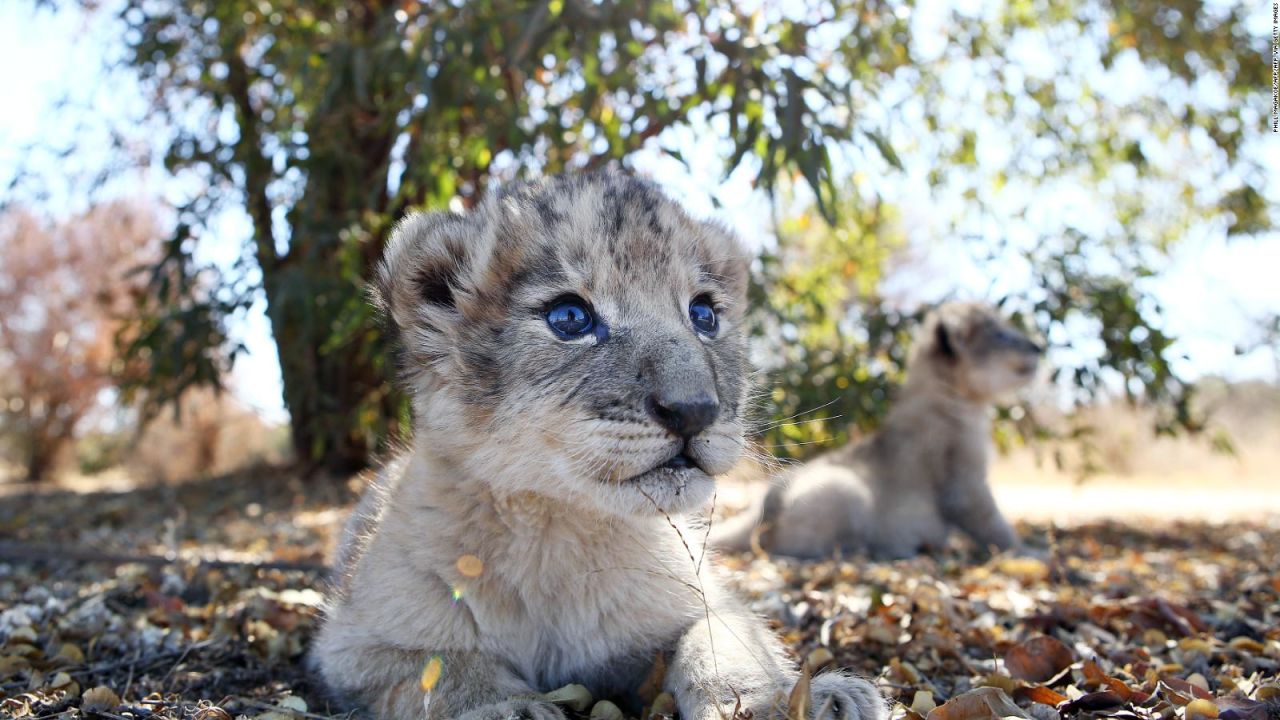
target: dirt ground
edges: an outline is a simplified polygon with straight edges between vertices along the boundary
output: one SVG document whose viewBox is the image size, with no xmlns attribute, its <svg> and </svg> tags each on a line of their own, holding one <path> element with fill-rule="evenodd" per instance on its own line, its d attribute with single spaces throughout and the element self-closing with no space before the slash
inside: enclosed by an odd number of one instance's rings
<svg viewBox="0 0 1280 720">
<path fill-rule="evenodd" d="M 1218 524 L 1239 521 L 1257 521 L 1280 516 L 1280 443 L 1275 453 L 1258 453 L 1245 458 L 1207 457 L 1203 452 L 1195 453 L 1184 467 L 1158 468 L 1144 467 L 1128 472 L 1105 471 L 1082 478 L 1076 473 L 1055 470 L 1048 461 L 1038 461 L 1029 451 L 995 458 L 988 478 L 999 505 L 1009 519 L 1068 528 L 1091 522 L 1165 523 L 1179 521 Z M 765 482 L 724 482 L 719 495 L 720 503 L 733 510 L 745 507 L 767 490 Z"/>
<path fill-rule="evenodd" d="M 839 664 L 869 675 L 895 703 L 895 717 L 936 720 L 985 717 L 1072 718 L 1276 720 L 1280 717 L 1280 515 L 1273 490 L 1260 479 L 1241 500 L 1231 494 L 1246 485 L 1231 479 L 1178 484 L 1159 481 L 1073 485 L 1068 478 L 1032 481 L 1011 462 L 996 469 L 997 490 L 1029 542 L 1045 549 L 1043 557 L 982 557 L 960 544 L 935 557 L 889 563 L 848 560 L 807 563 L 748 555 L 723 558 L 754 607 L 771 620 L 800 657 L 820 658 L 824 647 Z M 260 469 L 183 485 L 132 489 L 119 479 L 104 488 L 5 489 L 0 505 L 0 717 L 182 718 L 219 720 L 240 715 L 268 720 L 335 716 L 348 710 L 328 700 L 305 669 L 305 649 L 317 621 L 324 585 L 323 565 L 355 490 L 348 481 L 301 481 L 280 470 Z"/>
<path fill-rule="evenodd" d="M 997 464 L 990 479 L 999 504 L 1010 517 L 1035 522 L 1053 522 L 1065 526 L 1094 521 L 1111 520 L 1138 522 L 1179 520 L 1218 523 L 1253 520 L 1280 515 L 1280 470 L 1273 476 L 1230 473 L 1214 476 L 1196 473 L 1159 475 L 1149 474 L 1120 476 L 1104 474 L 1081 481 L 1065 473 L 1053 473 L 1012 462 Z"/>
</svg>

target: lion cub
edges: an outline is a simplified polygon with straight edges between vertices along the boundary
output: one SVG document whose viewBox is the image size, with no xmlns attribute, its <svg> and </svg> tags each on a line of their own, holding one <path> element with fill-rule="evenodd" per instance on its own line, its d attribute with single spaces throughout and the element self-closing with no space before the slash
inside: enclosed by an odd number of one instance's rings
<svg viewBox="0 0 1280 720">
<path fill-rule="evenodd" d="M 672 694 L 685 720 L 720 720 L 738 705 L 758 718 L 782 717 L 779 698 L 798 678 L 775 636 L 724 589 L 683 514 L 701 508 L 711 496 L 715 477 L 733 467 L 742 449 L 748 366 L 743 327 L 748 256 L 726 229 L 691 217 L 650 185 L 618 174 L 567 177 L 502 189 L 469 214 L 421 214 L 403 220 L 394 233 L 379 271 L 380 298 L 400 331 L 415 412 L 413 448 L 386 468 L 353 517 L 338 554 L 337 580 L 312 655 L 329 686 L 363 700 L 381 718 L 547 719 L 565 716 L 540 694 L 573 682 L 631 707 L 659 652 L 668 658 L 663 689 Z M 869 720 L 887 717 L 878 691 L 864 681 L 834 672 L 813 678 L 810 716 Z"/>
<path fill-rule="evenodd" d="M 996 397 L 1027 385 L 1034 376 L 1043 349 L 1012 327 L 992 308 L 983 304 L 954 302 L 943 304 L 928 315 L 917 335 L 904 387 L 880 430 L 867 440 L 828 453 L 798 469 L 784 485 L 772 488 L 760 505 L 715 527 L 710 543 L 727 550 L 749 550 L 754 534 L 763 548 L 780 554 L 813 558 L 839 551 L 888 558 L 910 557 L 923 549 L 942 547 L 950 527 L 957 527 L 981 545 L 1005 550 L 1019 544 L 1015 533 L 998 509 L 986 481 L 990 432 L 989 405 Z"/>
</svg>

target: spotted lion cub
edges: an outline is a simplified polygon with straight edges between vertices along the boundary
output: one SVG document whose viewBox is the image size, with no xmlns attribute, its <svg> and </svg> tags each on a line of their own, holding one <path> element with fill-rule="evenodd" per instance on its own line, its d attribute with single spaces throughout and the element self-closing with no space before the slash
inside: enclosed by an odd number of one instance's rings
<svg viewBox="0 0 1280 720">
<path fill-rule="evenodd" d="M 892 558 L 906 557 L 945 544 L 950 528 L 960 529 L 980 545 L 1004 550 L 1018 546 L 1017 536 L 996 505 L 987 481 L 990 404 L 999 396 L 1027 385 L 1034 377 L 1043 350 L 1004 319 L 995 308 L 979 303 L 950 301 L 929 313 L 917 335 L 904 387 L 880 430 L 865 441 L 830 452 L 796 470 L 784 485 L 774 487 L 757 507 L 716 526 L 710 542 L 725 550 L 749 550 L 753 539 L 770 552 L 801 557 L 821 557 L 840 551 Z"/>
<path fill-rule="evenodd" d="M 564 717 L 561 709 L 538 695 L 572 682 L 635 709 L 637 693 L 660 652 L 667 660 L 664 682 L 685 720 L 721 720 L 738 708 L 760 718 L 781 717 L 798 673 L 764 623 L 727 592 L 683 514 L 705 507 L 717 476 L 729 470 L 741 454 L 748 368 L 743 327 L 748 260 L 736 239 L 718 225 L 695 220 L 649 184 L 620 174 L 574 176 L 502 189 L 469 213 L 409 216 L 395 230 L 379 272 L 380 298 L 400 331 L 415 414 L 413 449 L 387 467 L 356 510 L 338 554 L 338 578 L 312 656 L 328 686 L 365 702 L 380 718 L 547 719 Z M 871 684 L 837 672 L 813 678 L 809 717 L 881 720 L 887 709 Z"/>
</svg>

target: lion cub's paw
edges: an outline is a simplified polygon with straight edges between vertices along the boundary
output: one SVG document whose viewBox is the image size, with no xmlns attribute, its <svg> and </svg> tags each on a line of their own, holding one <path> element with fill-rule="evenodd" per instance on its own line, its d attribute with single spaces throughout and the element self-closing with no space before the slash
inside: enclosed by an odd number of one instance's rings
<svg viewBox="0 0 1280 720">
<path fill-rule="evenodd" d="M 504 702 L 487 705 L 459 716 L 458 720 L 565 720 L 565 716 L 561 709 L 555 705 L 545 701 L 533 699 L 517 699 Z"/>
<path fill-rule="evenodd" d="M 865 680 L 838 673 L 829 673 L 813 678 L 811 688 L 812 699 L 809 714 L 810 720 L 886 720 L 889 716 L 887 704 L 875 687 Z"/>
</svg>

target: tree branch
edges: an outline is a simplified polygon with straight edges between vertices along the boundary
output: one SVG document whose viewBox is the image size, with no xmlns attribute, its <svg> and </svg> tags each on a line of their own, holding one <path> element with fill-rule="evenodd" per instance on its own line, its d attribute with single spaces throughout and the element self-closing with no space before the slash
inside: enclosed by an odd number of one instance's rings
<svg viewBox="0 0 1280 720">
<path fill-rule="evenodd" d="M 246 204 L 254 229 L 255 255 L 265 277 L 282 260 L 277 252 L 272 227 L 271 206 L 267 193 L 267 186 L 273 176 L 270 161 L 262 155 L 261 130 L 259 118 L 253 107 L 250 96 L 250 70 L 239 52 L 237 43 L 230 52 L 224 53 L 223 60 L 228 66 L 228 88 L 238 114 L 240 134 L 236 144 L 236 152 L 245 171 L 245 186 Z"/>
</svg>

